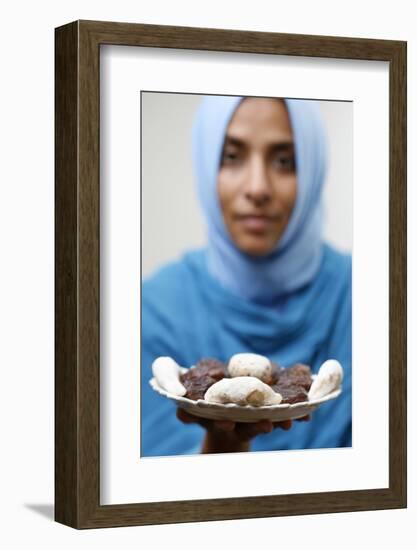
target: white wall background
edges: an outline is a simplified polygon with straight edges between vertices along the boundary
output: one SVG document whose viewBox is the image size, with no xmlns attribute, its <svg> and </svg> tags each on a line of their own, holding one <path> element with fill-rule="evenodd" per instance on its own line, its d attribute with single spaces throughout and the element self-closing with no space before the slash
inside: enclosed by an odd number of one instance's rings
<svg viewBox="0 0 417 550">
<path fill-rule="evenodd" d="M 231 544 L 243 548 L 278 545 L 282 548 L 320 547 L 326 550 L 359 548 L 370 542 L 381 550 L 396 548 L 409 549 L 415 546 L 415 521 L 417 510 L 416 456 L 417 430 L 417 408 L 415 399 L 409 398 L 409 507 L 405 510 L 338 514 L 285 518 L 272 518 L 99 530 L 78 532 L 53 522 L 54 458 L 53 392 L 54 386 L 54 114 L 54 27 L 76 19 L 86 19 L 225 28 L 248 30 L 408 40 L 409 154 L 408 170 L 409 246 L 408 304 L 409 334 L 409 388 L 416 388 L 417 340 L 413 336 L 417 329 L 417 232 L 416 151 L 417 27 L 412 2 L 399 0 L 393 9 L 392 2 L 351 1 L 343 4 L 322 0 L 281 3 L 259 0 L 256 5 L 233 1 L 213 0 L 208 4 L 197 4 L 178 0 L 172 3 L 155 0 L 138 4 L 123 0 L 112 2 L 93 0 L 54 3 L 18 1 L 1 5 L 2 82 L 0 107 L 2 159 L 0 165 L 1 200 L 0 205 L 1 264 L 0 307 L 0 361 L 2 378 L 0 387 L 1 453 L 0 545 L 8 549 L 34 547 L 69 549 L 76 548 L 127 549 L 147 545 L 171 548 L 209 548 Z"/>
<path fill-rule="evenodd" d="M 141 96 L 142 124 L 142 176 L 141 180 L 142 200 L 142 277 L 146 276 L 163 263 L 179 256 L 186 250 L 205 245 L 207 241 L 205 221 L 198 199 L 192 167 L 191 146 L 191 128 L 196 110 L 201 100 L 201 96 L 190 94 L 143 92 Z M 352 251 L 352 241 L 353 128 L 353 102 L 319 101 L 328 140 L 328 166 L 324 189 L 324 235 L 326 240 L 341 250 Z"/>
</svg>

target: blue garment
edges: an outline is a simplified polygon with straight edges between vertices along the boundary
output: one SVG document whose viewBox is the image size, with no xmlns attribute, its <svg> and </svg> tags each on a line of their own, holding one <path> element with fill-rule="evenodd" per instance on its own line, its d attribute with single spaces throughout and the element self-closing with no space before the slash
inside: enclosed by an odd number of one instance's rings
<svg viewBox="0 0 417 550">
<path fill-rule="evenodd" d="M 323 211 L 321 193 L 326 169 L 327 157 L 327 145 L 324 127 L 317 102 L 312 100 L 284 99 L 291 124 L 295 148 L 297 179 L 297 196 L 292 214 L 283 234 L 272 251 L 263 257 L 253 257 L 239 250 L 234 243 L 226 227 L 221 210 L 217 188 L 217 180 L 226 129 L 235 111 L 244 97 L 218 96 L 203 96 L 194 121 L 192 136 L 192 153 L 196 184 L 202 209 L 206 219 L 208 234 L 208 268 L 212 275 L 227 288 L 239 296 L 260 303 L 268 304 L 308 283 L 317 273 L 321 259 L 322 227 Z"/>
<path fill-rule="evenodd" d="M 175 405 L 152 390 L 149 384 L 152 361 L 159 356 L 170 356 L 183 366 L 189 367 L 204 357 L 214 357 L 226 362 L 236 352 L 250 352 L 262 354 L 286 367 L 298 362 L 309 364 L 315 373 L 323 361 L 330 358 L 337 359 L 344 368 L 343 392 L 339 398 L 323 405 L 314 412 L 310 422 L 295 422 L 289 431 L 275 429 L 271 433 L 258 436 L 251 441 L 251 451 L 340 447 L 351 446 L 351 256 L 342 254 L 327 244 L 322 244 L 319 270 L 313 280 L 271 306 L 260 305 L 236 296 L 217 281 L 207 270 L 207 248 L 189 251 L 179 260 L 167 264 L 142 283 L 141 364 L 141 456 L 161 456 L 199 453 L 206 431 L 197 424 L 184 424 L 175 417 Z"/>
</svg>

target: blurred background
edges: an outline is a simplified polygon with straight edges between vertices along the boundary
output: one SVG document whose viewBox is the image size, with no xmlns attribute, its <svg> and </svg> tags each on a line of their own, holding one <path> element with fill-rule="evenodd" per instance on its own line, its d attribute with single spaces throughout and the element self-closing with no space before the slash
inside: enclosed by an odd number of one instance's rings
<svg viewBox="0 0 417 550">
<path fill-rule="evenodd" d="M 142 278 L 146 277 L 163 264 L 179 257 L 187 250 L 204 246 L 206 242 L 205 220 L 199 205 L 193 174 L 191 151 L 191 129 L 194 116 L 202 95 L 156 92 L 141 92 L 141 140 L 142 144 L 141 165 L 142 237 Z M 324 189 L 325 218 L 324 231 L 326 240 L 342 251 L 352 251 L 353 149 L 353 102 L 319 101 L 329 141 L 329 163 Z"/>
</svg>

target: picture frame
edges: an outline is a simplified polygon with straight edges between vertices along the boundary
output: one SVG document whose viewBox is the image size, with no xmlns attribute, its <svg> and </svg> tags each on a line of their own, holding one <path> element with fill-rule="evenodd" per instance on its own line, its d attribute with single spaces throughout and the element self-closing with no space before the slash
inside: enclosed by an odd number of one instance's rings
<svg viewBox="0 0 417 550">
<path fill-rule="evenodd" d="M 406 381 L 406 115 L 406 42 L 399 41 L 307 35 L 79 20 L 55 29 L 55 521 L 79 529 L 221 520 L 402 508 L 406 507 L 407 482 Z M 206 499 L 100 505 L 100 118 L 100 47 L 104 45 L 122 45 L 134 48 L 149 47 L 206 51 L 268 54 L 274 56 L 300 56 L 312 58 L 385 61 L 389 63 L 389 483 L 388 488 L 213 499 Z"/>
</svg>

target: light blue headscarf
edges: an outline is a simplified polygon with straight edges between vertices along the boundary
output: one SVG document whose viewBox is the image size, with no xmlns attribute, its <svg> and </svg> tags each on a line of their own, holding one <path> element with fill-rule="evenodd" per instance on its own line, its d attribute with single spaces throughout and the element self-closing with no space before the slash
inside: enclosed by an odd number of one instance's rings
<svg viewBox="0 0 417 550">
<path fill-rule="evenodd" d="M 250 301 L 272 305 L 285 302 L 285 297 L 307 284 L 314 278 L 320 266 L 322 251 L 322 202 L 321 197 L 326 165 L 326 145 L 325 134 L 317 102 L 311 100 L 285 99 L 294 137 L 297 174 L 297 196 L 295 205 L 288 224 L 281 238 L 272 252 L 262 258 L 248 255 L 237 248 L 229 233 L 224 221 L 217 191 L 217 180 L 226 129 L 243 96 L 203 96 L 195 117 L 192 130 L 192 154 L 199 199 L 206 218 L 208 233 L 207 266 L 210 273 L 225 287 L 235 294 Z"/>
</svg>

